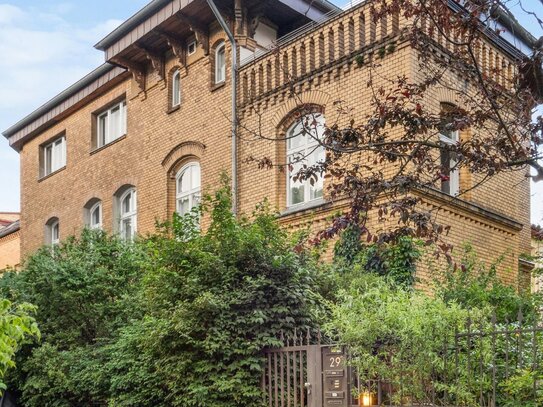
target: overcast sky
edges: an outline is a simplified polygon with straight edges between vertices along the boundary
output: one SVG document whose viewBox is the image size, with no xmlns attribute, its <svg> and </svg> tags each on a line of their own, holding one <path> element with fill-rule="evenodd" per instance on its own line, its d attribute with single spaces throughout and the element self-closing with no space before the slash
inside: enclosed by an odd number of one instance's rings
<svg viewBox="0 0 543 407">
<path fill-rule="evenodd" d="M 0 0 L 0 132 L 6 129 L 104 62 L 102 53 L 92 46 L 123 21 L 144 6 L 150 0 L 111 0 L 75 1 L 40 0 L 14 0 L 4 3 Z M 19 174 L 19 155 L 9 147 L 5 137 L 0 137 L 0 211 L 18 211 L 20 203 Z M 532 187 L 532 222 L 543 223 L 543 183 Z M 524 26 L 538 36 L 543 34 L 535 22 L 519 15 Z M 540 0 L 523 0 L 524 7 L 541 8 Z M 336 4 L 342 6 L 349 1 L 343 0 L 335 0 Z"/>
</svg>

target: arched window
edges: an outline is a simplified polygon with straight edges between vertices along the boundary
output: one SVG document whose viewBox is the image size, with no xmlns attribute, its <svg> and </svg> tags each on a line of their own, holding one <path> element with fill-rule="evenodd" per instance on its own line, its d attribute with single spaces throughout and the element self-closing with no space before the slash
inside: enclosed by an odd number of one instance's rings
<svg viewBox="0 0 543 407">
<path fill-rule="evenodd" d="M 201 192 L 201 174 L 199 162 L 191 162 L 186 165 L 177 173 L 176 180 L 176 209 L 178 214 L 183 215 L 187 214 L 194 208 L 198 206 L 200 202 Z"/>
<path fill-rule="evenodd" d="M 225 43 L 221 41 L 217 46 L 215 52 L 215 83 L 217 84 L 225 81 L 226 77 L 226 62 Z"/>
<path fill-rule="evenodd" d="M 59 219 L 55 217 L 48 220 L 45 227 L 45 243 L 48 245 L 58 245 L 60 242 L 60 226 Z"/>
<path fill-rule="evenodd" d="M 287 206 L 293 206 L 306 203 L 323 197 L 323 177 L 319 176 L 316 181 L 307 180 L 303 181 L 293 179 L 304 165 L 312 166 L 319 162 L 323 162 L 325 158 L 325 151 L 323 146 L 319 142 L 323 137 L 325 129 L 325 120 L 323 115 L 319 113 L 314 113 L 304 116 L 298 120 L 288 129 L 286 134 L 287 140 L 287 161 L 289 165 L 287 183 Z"/>
<path fill-rule="evenodd" d="M 135 188 L 131 187 L 123 192 L 118 199 L 119 211 L 119 219 L 118 230 L 121 237 L 126 240 L 132 240 L 136 233 L 137 229 L 137 197 Z"/>
<path fill-rule="evenodd" d="M 181 101 L 181 79 L 180 70 L 178 69 L 176 70 L 175 70 L 172 76 L 172 85 L 171 92 L 172 92 L 171 107 L 175 107 L 180 105 Z"/>
<path fill-rule="evenodd" d="M 89 209 L 88 225 L 90 229 L 102 229 L 102 205 L 101 201 L 98 201 L 92 205 Z"/>
</svg>

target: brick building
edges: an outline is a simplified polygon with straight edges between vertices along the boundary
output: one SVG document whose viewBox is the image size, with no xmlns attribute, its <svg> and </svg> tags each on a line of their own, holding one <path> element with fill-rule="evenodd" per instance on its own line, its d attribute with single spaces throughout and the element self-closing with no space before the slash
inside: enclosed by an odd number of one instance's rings
<svg viewBox="0 0 543 407">
<path fill-rule="evenodd" d="M 10 267 L 17 268 L 20 263 L 20 230 L 19 213 L 6 212 L 2 213 L 0 211 L 0 271 Z"/>
<path fill-rule="evenodd" d="M 85 225 L 119 233 L 126 236 L 153 231 L 156 220 L 166 220 L 175 210 L 183 213 L 196 204 L 202 191 L 216 189 L 221 171 L 231 174 L 235 167 L 236 201 L 239 212 L 250 213 L 255 204 L 266 198 L 281 211 L 281 222 L 292 228 L 311 222 L 315 227 L 323 226 L 328 215 L 347 204 L 328 200 L 322 180 L 313 185 L 296 183 L 280 170 L 258 170 L 245 159 L 260 154 L 284 160 L 294 153 L 311 149 L 310 141 L 282 143 L 250 140 L 244 132 L 258 124 L 264 133 L 281 136 L 297 128 L 291 113 L 301 102 L 312 107 L 324 117 L 333 114 L 333 102 L 340 98 L 353 109 L 353 116 L 362 119 L 369 108 L 369 98 L 363 96 L 362 84 L 368 80 L 368 68 L 356 60 L 362 55 L 369 59 L 394 45 L 393 52 L 383 53 L 379 73 L 416 79 L 421 75 L 416 52 L 400 35 L 403 22 L 398 18 L 372 23 L 368 2 L 358 2 L 344 11 L 325 1 L 293 0 L 216 0 L 217 5 L 236 38 L 239 63 L 236 103 L 241 136 L 232 155 L 230 108 L 232 91 L 231 43 L 205 0 L 154 0 L 95 46 L 105 53 L 106 63 L 3 133 L 21 155 L 22 253 L 26 256 L 41 245 L 54 243 L 68 235 L 77 234 Z M 458 200 L 450 196 L 461 190 L 467 190 L 478 181 L 468 173 L 460 173 L 444 188 L 423 194 L 425 205 L 443 208 L 439 214 L 452 228 L 448 239 L 457 246 L 469 240 L 488 262 L 505 253 L 504 268 L 518 271 L 519 255 L 530 250 L 529 203 L 529 183 L 523 172 L 500 175 Z M 516 48 L 504 37 L 490 35 L 484 57 L 500 66 L 511 67 L 528 39 L 515 37 Z M 456 99 L 445 89 L 436 89 L 428 103 L 436 109 Z M 508 74 L 494 77 L 506 87 L 512 74 Z M 312 159 L 323 157 L 318 148 Z M 295 86 L 295 98 L 288 90 Z M 512 272 L 507 277 L 516 282 Z"/>
</svg>

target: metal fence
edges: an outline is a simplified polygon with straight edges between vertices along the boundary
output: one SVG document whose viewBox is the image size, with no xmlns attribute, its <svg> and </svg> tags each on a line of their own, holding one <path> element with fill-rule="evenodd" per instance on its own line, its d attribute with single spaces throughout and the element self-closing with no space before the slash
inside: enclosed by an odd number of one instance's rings
<svg viewBox="0 0 543 407">
<path fill-rule="evenodd" d="M 543 328 L 534 317 L 527 321 L 520 312 L 515 322 L 498 323 L 496 317 L 489 321 L 477 321 L 469 320 L 463 329 L 452 329 L 449 336 L 443 338 L 431 370 L 422 377 L 417 376 L 408 364 L 397 365 L 394 361 L 394 351 L 390 349 L 390 370 L 395 372 L 388 377 L 376 377 L 371 380 L 359 380 L 367 375 L 357 374 L 350 365 L 348 348 L 323 342 L 321 335 L 306 334 L 302 335 L 284 336 L 284 347 L 266 350 L 266 364 L 262 378 L 262 388 L 265 406 L 272 407 L 373 406 L 484 407 L 532 407 L 543 406 Z"/>
</svg>

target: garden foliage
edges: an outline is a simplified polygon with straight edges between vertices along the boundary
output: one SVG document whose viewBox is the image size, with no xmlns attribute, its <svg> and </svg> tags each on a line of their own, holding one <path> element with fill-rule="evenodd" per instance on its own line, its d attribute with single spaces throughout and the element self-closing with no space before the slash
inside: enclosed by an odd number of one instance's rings
<svg viewBox="0 0 543 407">
<path fill-rule="evenodd" d="M 322 311 L 319 299 L 319 278 L 313 257 L 297 253 L 264 204 L 258 208 L 251 220 L 236 220 L 230 212 L 229 190 L 224 189 L 205 201 L 211 222 L 205 232 L 199 233 L 195 226 L 198 214 L 184 218 L 176 218 L 172 224 L 161 226 L 160 232 L 132 243 L 125 243 L 101 233 L 86 231 L 55 248 L 44 248 L 30 258 L 22 272 L 4 277 L 0 285 L 6 295 L 36 304 L 43 338 L 40 344 L 27 347 L 19 356 L 18 368 L 11 373 L 11 386 L 19 390 L 24 406 L 85 406 L 98 402 L 113 406 L 251 406 L 260 404 L 260 381 L 263 347 L 279 345 L 279 332 L 314 327 Z"/>
</svg>

